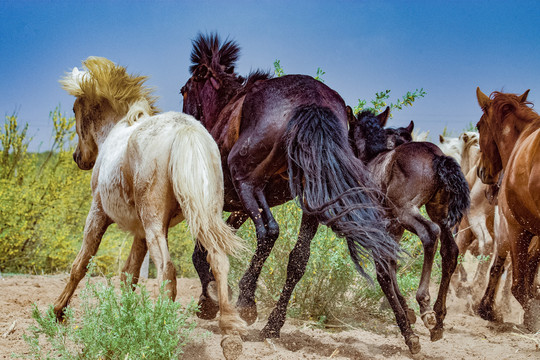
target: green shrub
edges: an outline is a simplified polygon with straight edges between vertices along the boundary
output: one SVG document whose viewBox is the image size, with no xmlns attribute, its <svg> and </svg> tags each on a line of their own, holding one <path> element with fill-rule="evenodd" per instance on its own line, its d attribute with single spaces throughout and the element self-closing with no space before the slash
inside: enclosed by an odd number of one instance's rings
<svg viewBox="0 0 540 360">
<path fill-rule="evenodd" d="M 150 359 L 172 359 L 180 356 L 196 325 L 192 318 L 198 307 L 193 299 L 184 309 L 178 302 L 171 301 L 166 295 L 162 285 L 158 299 L 152 300 L 144 286 L 137 285 L 134 292 L 130 285 L 121 284 L 119 294 L 108 277 L 105 281 L 91 282 L 87 275 L 85 287 L 80 294 L 81 302 L 80 315 L 76 317 L 76 313 L 69 305 L 66 309 L 66 319 L 64 323 L 57 323 L 52 305 L 42 314 L 34 303 L 32 315 L 37 324 L 29 328 L 31 334 L 23 337 L 31 349 L 30 359 L 51 359 L 59 357 L 63 359 L 101 359 L 105 360 Z"/>
</svg>

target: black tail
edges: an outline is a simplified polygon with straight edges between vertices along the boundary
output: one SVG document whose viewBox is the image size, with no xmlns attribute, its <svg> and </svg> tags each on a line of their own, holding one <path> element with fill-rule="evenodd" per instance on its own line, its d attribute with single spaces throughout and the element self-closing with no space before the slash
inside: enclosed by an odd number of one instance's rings
<svg viewBox="0 0 540 360">
<path fill-rule="evenodd" d="M 438 176 L 440 181 L 449 195 L 448 204 L 448 215 L 445 221 L 445 223 L 450 229 L 460 222 L 463 216 L 470 206 L 470 192 L 469 187 L 460 166 L 454 158 L 447 156 L 437 156 L 433 163 L 434 169 Z"/>
<path fill-rule="evenodd" d="M 316 216 L 320 222 L 328 226 L 339 236 L 346 238 L 352 260 L 361 274 L 369 278 L 365 272 L 362 264 L 370 260 L 372 256 L 378 260 L 396 259 L 400 247 L 386 232 L 386 221 L 382 216 L 382 209 L 377 198 L 377 191 L 371 184 L 367 170 L 362 162 L 355 157 L 347 139 L 347 129 L 340 125 L 338 119 L 330 109 L 313 105 L 298 108 L 288 126 L 287 133 L 288 169 L 290 186 L 293 197 L 297 197 L 303 210 Z"/>
</svg>

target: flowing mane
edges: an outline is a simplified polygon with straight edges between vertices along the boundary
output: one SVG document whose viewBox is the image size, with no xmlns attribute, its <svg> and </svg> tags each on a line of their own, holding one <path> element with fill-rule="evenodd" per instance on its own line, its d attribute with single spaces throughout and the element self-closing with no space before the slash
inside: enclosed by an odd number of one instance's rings
<svg viewBox="0 0 540 360">
<path fill-rule="evenodd" d="M 503 116 L 498 116 L 497 120 L 502 122 L 504 120 L 504 116 L 509 110 L 513 110 L 520 119 L 527 123 L 532 123 L 540 120 L 539 116 L 533 109 L 529 107 L 532 103 L 528 101 L 521 102 L 519 95 L 495 91 L 491 95 L 492 102 L 491 103 L 492 110 L 494 114 L 503 114 Z"/>
<path fill-rule="evenodd" d="M 192 64 L 189 69 L 192 76 L 199 65 L 205 65 L 210 68 L 214 68 L 217 64 L 224 66 L 226 72 L 233 73 L 236 62 L 240 54 L 240 48 L 238 44 L 231 40 L 226 40 L 222 45 L 218 35 L 216 34 L 212 34 L 205 36 L 199 33 L 196 40 L 193 41 L 193 49 L 190 57 Z"/>
<path fill-rule="evenodd" d="M 155 105 L 157 98 L 152 95 L 152 90 L 142 84 L 147 80 L 147 76 L 137 76 L 128 74 L 126 68 L 117 65 L 105 58 L 99 57 L 89 57 L 82 63 L 85 70 L 80 71 L 75 67 L 71 73 L 67 73 L 60 81 L 62 86 L 69 94 L 98 103 L 105 100 L 110 104 L 114 111 L 120 115 L 127 115 L 127 120 L 130 125 L 142 115 L 155 115 L 158 111 Z"/>
</svg>

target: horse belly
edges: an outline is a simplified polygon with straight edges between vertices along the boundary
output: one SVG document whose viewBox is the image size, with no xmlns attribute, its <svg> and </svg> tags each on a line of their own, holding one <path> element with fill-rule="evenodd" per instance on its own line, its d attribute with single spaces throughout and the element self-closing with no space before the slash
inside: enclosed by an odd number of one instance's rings
<svg viewBox="0 0 540 360">
<path fill-rule="evenodd" d="M 138 216 L 132 199 L 130 199 L 123 189 L 115 188 L 109 188 L 100 190 L 100 195 L 103 208 L 105 212 L 122 230 L 130 232 L 135 235 L 144 235 L 144 230 Z"/>
</svg>

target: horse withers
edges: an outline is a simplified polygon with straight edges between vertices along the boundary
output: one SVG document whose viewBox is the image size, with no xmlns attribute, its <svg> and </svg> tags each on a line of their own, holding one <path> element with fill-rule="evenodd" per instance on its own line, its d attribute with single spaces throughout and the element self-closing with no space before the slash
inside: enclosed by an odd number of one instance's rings
<svg viewBox="0 0 540 360">
<path fill-rule="evenodd" d="M 168 250 L 167 235 L 168 229 L 185 219 L 197 243 L 196 247 L 202 246 L 206 249 L 216 282 L 221 314 L 219 325 L 224 336 L 222 343 L 225 356 L 230 359 L 236 358 L 241 351 L 242 343 L 239 335 L 245 332 L 245 324 L 228 300 L 227 277 L 229 269 L 228 254 L 233 254 L 243 247 L 241 241 L 221 219 L 223 207 L 223 178 L 218 147 L 206 129 L 190 115 L 173 112 L 158 114 L 150 90 L 143 86 L 146 77 L 129 75 L 124 68 L 104 58 L 91 57 L 83 62 L 85 72 L 75 68 L 60 81 L 65 90 L 76 97 L 73 109 L 75 114 L 78 144 L 73 156 L 76 163 L 83 170 L 93 169 L 91 185 L 93 200 L 86 222 L 82 247 L 73 264 L 69 281 L 54 306 L 57 318 L 62 319 L 64 310 L 86 271 L 90 258 L 96 254 L 102 237 L 109 225 L 116 222 L 120 228 L 133 234 L 134 239 L 129 256 L 123 269 L 122 280 L 126 279 L 125 273 L 131 274 L 134 284 L 138 281 L 140 268 L 148 249 L 156 266 L 159 282 L 167 280 L 165 288 L 172 301 L 176 296 L 176 272 Z"/>
<path fill-rule="evenodd" d="M 540 235 L 540 117 L 529 105 L 527 98 L 529 90 L 521 95 L 493 92 L 489 98 L 477 87 L 477 99 L 483 113 L 477 125 L 480 135 L 480 147 L 481 151 L 477 174 L 485 184 L 495 184 L 500 173 L 504 172 L 497 200 L 500 221 L 496 224 L 495 239 L 499 249 L 490 272 L 488 286 L 479 310 L 483 317 L 492 320 L 493 293 L 496 288 L 506 256 L 506 251 L 509 247 L 512 263 L 512 293 L 524 310 L 524 325 L 529 330 L 535 332 L 540 329 L 540 297 L 534 285 L 540 259 L 540 251 L 534 250 L 530 253 L 529 248 L 534 235 Z"/>
</svg>

